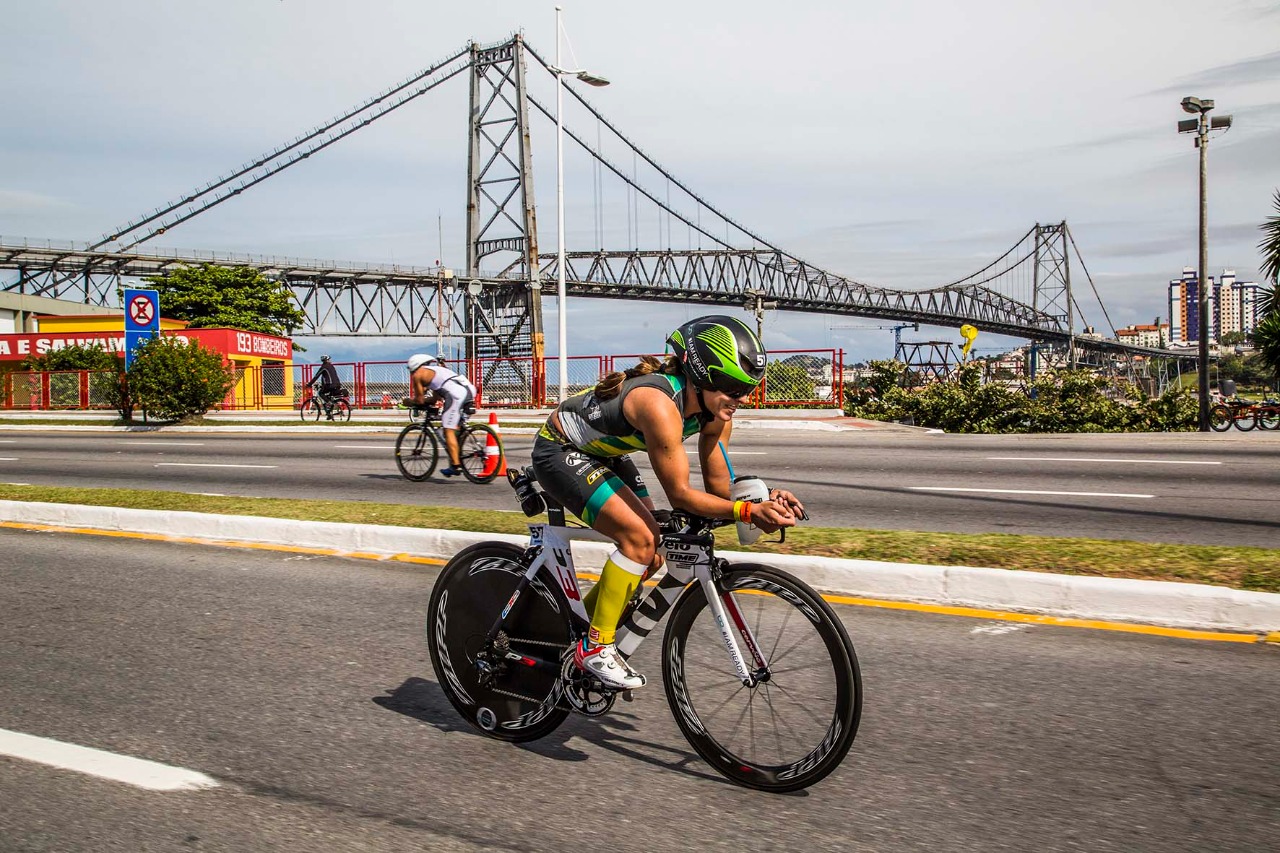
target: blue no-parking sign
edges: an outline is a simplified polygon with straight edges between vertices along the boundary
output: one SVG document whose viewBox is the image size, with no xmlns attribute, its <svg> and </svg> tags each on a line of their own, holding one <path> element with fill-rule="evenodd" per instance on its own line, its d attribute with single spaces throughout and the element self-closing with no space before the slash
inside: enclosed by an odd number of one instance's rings
<svg viewBox="0 0 1280 853">
<path fill-rule="evenodd" d="M 158 291 L 151 289 L 124 289 L 125 366 L 127 371 L 131 366 L 135 349 L 142 342 L 152 337 L 158 336 L 160 331 L 160 312 Z"/>
</svg>

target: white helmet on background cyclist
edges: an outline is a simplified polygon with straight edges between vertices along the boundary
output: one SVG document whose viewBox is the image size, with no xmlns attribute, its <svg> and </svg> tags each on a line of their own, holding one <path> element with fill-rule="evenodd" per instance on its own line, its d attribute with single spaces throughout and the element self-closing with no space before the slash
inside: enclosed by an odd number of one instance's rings
<svg viewBox="0 0 1280 853">
<path fill-rule="evenodd" d="M 415 354 L 410 356 L 406 363 L 407 369 L 412 372 L 423 366 L 428 366 L 438 364 L 438 359 L 434 356 L 426 354 Z"/>
</svg>

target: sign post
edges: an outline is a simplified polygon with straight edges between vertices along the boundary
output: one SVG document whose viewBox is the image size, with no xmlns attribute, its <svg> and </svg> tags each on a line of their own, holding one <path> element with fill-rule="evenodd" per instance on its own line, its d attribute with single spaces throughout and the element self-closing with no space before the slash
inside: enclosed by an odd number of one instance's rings
<svg viewBox="0 0 1280 853">
<path fill-rule="evenodd" d="M 124 289 L 125 368 L 127 372 L 131 367 L 136 348 L 144 341 L 159 335 L 160 327 L 159 295 L 157 290 L 149 289 Z"/>
</svg>

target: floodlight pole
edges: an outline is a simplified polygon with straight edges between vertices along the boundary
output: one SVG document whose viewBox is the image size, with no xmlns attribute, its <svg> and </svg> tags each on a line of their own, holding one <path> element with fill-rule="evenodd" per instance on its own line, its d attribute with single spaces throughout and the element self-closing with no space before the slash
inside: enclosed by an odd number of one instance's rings
<svg viewBox="0 0 1280 853">
<path fill-rule="evenodd" d="M 1198 355 L 1199 366 L 1198 381 L 1199 409 L 1199 432 L 1210 431 L 1209 350 L 1209 326 L 1211 289 L 1208 278 L 1207 249 L 1207 148 L 1209 121 L 1206 109 L 1199 113 L 1197 140 L 1199 155 L 1199 212 L 1198 267 L 1199 292 L 1198 317 L 1199 328 Z"/>
</svg>

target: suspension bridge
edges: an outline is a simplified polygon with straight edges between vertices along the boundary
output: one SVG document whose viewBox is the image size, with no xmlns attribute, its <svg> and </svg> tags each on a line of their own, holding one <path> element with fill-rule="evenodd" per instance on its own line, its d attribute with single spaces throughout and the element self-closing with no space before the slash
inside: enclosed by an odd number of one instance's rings
<svg viewBox="0 0 1280 853">
<path fill-rule="evenodd" d="M 1078 336 L 1083 318 L 1075 292 L 1084 278 L 1100 311 L 1107 315 L 1066 223 L 1035 224 L 1005 253 L 971 275 L 922 290 L 897 290 L 870 285 L 823 269 L 784 250 L 722 212 L 623 134 L 619 128 L 560 78 L 560 72 L 517 35 L 498 44 L 468 46 L 306 133 L 145 215 L 109 230 L 93 243 L 58 243 L 21 238 L 0 238 L 0 268 L 18 272 L 3 290 L 117 307 L 122 279 L 164 274 L 178 266 L 208 263 L 255 268 L 290 287 L 307 320 L 295 335 L 348 335 L 462 338 L 469 358 L 484 359 L 510 383 L 545 389 L 542 293 L 560 277 L 559 254 L 541 252 L 533 185 L 532 118 L 557 119 L 533 84 L 561 86 L 593 131 L 563 123 L 564 135 L 590 159 L 596 212 L 595 245 L 565 251 L 563 272 L 569 296 L 688 303 L 737 308 L 765 298 L 784 311 L 865 317 L 946 327 L 970 324 L 984 331 L 1037 341 L 1049 362 L 1139 355 L 1172 357 L 1176 354 Z M 149 242 L 461 76 L 469 81 L 465 268 L 457 272 L 437 267 L 366 264 L 143 247 Z M 620 224 L 605 228 L 606 211 Z"/>
</svg>

